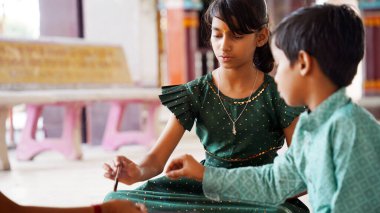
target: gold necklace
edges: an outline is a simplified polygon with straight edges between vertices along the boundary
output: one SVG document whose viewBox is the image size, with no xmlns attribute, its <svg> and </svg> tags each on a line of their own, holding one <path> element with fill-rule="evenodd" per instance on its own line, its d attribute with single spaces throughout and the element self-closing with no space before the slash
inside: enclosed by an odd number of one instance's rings
<svg viewBox="0 0 380 213">
<path fill-rule="evenodd" d="M 233 135 L 235 135 L 237 134 L 236 127 L 236 123 L 239 119 L 245 110 L 247 106 L 250 102 L 248 101 L 245 105 L 243 109 L 239 115 L 235 120 L 233 119 L 232 118 L 232 114 L 230 115 L 227 110 L 221 99 L 220 94 L 219 85 L 221 84 L 221 80 L 219 70 L 217 72 L 218 77 L 218 81 L 217 88 L 218 86 L 218 91 L 217 95 L 221 104 L 229 119 L 231 120 L 232 124 L 232 131 Z M 249 100 L 250 100 L 253 94 L 256 83 L 257 78 L 258 74 L 258 72 L 256 69 L 256 73 L 254 82 L 251 94 L 248 99 Z M 220 84 L 219 83 L 220 81 Z"/>
</svg>

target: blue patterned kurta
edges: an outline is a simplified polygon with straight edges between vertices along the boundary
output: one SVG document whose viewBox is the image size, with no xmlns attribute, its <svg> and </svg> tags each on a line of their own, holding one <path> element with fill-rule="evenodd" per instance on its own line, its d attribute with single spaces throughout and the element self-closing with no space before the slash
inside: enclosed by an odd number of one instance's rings
<svg viewBox="0 0 380 213">
<path fill-rule="evenodd" d="M 249 167 L 229 170 L 222 168 L 206 167 L 203 183 L 203 189 L 206 196 L 215 200 L 240 200 L 249 203 L 272 205 L 282 204 L 286 198 L 291 197 L 307 189 L 312 207 L 314 213 L 331 212 L 380 212 L 380 125 L 367 111 L 353 103 L 345 94 L 345 89 L 340 89 L 321 104 L 311 113 L 304 112 L 301 116 L 296 128 L 291 146 L 284 156 L 280 156 L 275 159 L 274 163 L 260 167 Z"/>
</svg>

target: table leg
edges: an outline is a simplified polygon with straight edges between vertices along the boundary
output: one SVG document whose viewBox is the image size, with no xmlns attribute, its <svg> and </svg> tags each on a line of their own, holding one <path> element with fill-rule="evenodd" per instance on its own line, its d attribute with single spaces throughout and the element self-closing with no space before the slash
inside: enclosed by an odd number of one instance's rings
<svg viewBox="0 0 380 213">
<path fill-rule="evenodd" d="M 155 123 L 157 115 L 157 111 L 160 105 L 160 101 L 149 101 L 149 102 L 142 100 L 125 100 L 123 101 L 116 101 L 112 102 L 104 134 L 103 139 L 102 145 L 104 149 L 113 151 L 124 145 L 137 143 L 148 147 L 155 143 L 156 138 Z M 128 104 L 132 104 L 137 103 L 147 105 L 148 109 L 148 115 L 146 121 L 145 128 L 141 130 L 134 130 L 120 131 L 120 125 L 123 117 L 124 109 Z"/>
<path fill-rule="evenodd" d="M 25 128 L 23 129 L 22 136 L 21 140 L 17 147 L 16 153 L 19 160 L 31 160 L 40 153 L 47 150 L 52 150 L 59 151 L 69 159 L 73 159 L 78 160 L 82 158 L 81 145 L 80 111 L 83 105 L 79 103 L 64 103 L 56 105 L 64 107 L 65 111 L 63 122 L 63 128 L 61 137 L 57 138 L 46 138 L 37 141 L 36 136 L 37 123 L 44 106 L 43 104 L 39 105 L 27 105 L 27 120 Z"/>
<path fill-rule="evenodd" d="M 10 170 L 10 163 L 9 163 L 7 147 L 5 138 L 6 128 L 6 119 L 9 111 L 8 107 L 0 106 L 0 162 L 0 170 Z"/>
</svg>

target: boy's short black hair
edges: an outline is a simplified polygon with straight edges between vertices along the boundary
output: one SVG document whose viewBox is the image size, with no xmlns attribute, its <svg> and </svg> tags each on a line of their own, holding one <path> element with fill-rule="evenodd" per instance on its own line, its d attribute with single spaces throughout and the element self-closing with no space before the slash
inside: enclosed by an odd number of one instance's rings
<svg viewBox="0 0 380 213">
<path fill-rule="evenodd" d="M 281 21 L 274 32 L 274 41 L 276 46 L 283 51 L 292 64 L 296 61 L 299 51 L 305 51 L 317 60 L 322 70 L 338 88 L 350 85 L 356 73 L 358 64 L 364 56 L 364 29 L 362 20 L 350 6 L 344 5 L 336 6 L 338 5 L 325 4 L 302 8 L 294 12 Z"/>
</svg>

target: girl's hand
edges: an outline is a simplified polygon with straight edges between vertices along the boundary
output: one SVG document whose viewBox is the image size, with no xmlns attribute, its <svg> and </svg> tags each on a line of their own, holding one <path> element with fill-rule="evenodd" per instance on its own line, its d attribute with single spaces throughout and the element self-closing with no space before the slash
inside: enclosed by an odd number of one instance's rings
<svg viewBox="0 0 380 213">
<path fill-rule="evenodd" d="M 197 161 L 190 155 L 187 154 L 172 160 L 166 170 L 166 176 L 171 179 L 178 179 L 182 177 L 185 177 L 199 181 L 203 181 L 204 170 L 204 166 Z"/>
<path fill-rule="evenodd" d="M 146 207 L 142 204 L 136 204 L 130 201 L 124 200 L 114 200 L 103 203 L 101 206 L 102 210 L 103 213 L 126 213 L 124 212 L 133 213 L 147 213 L 147 211 Z"/>
<path fill-rule="evenodd" d="M 139 166 L 132 161 L 127 158 L 123 156 L 117 156 L 114 161 L 114 165 L 111 167 L 109 164 L 105 163 L 103 167 L 105 171 L 104 176 L 105 177 L 112 180 L 115 180 L 116 176 L 117 166 L 121 166 L 119 173 L 119 182 L 126 183 L 124 184 L 130 185 L 135 183 L 141 181 L 142 172 Z"/>
</svg>

